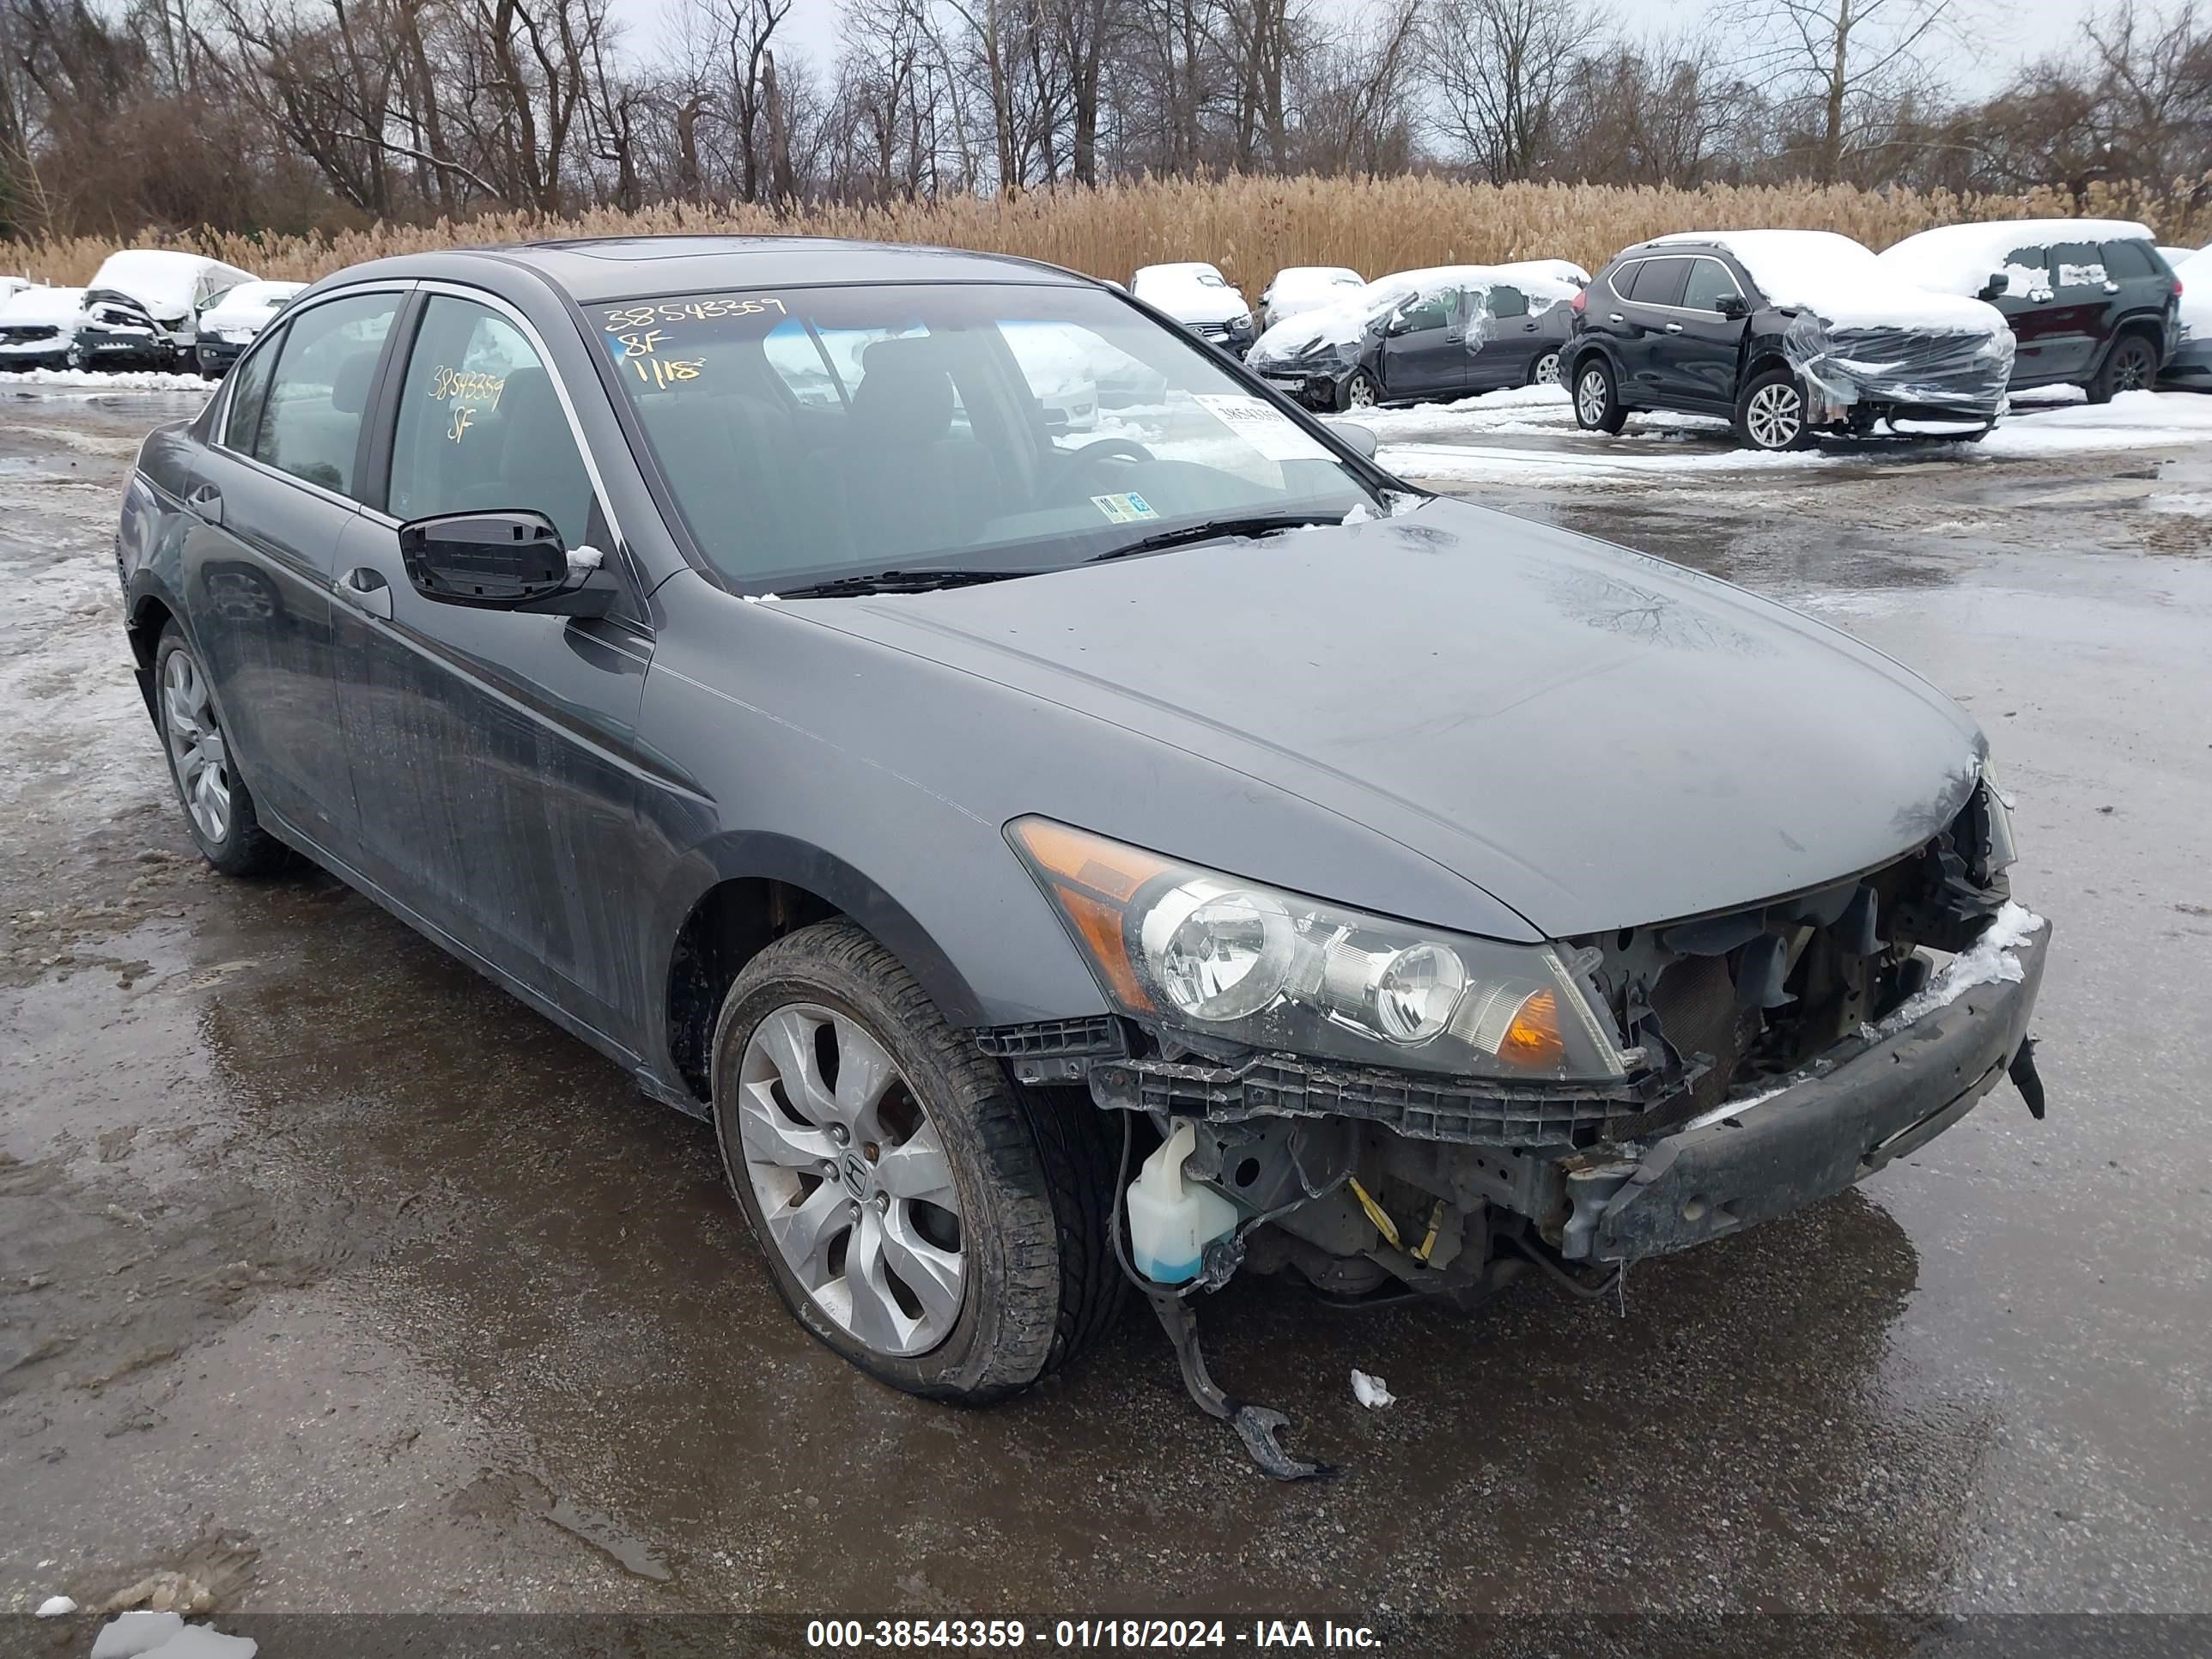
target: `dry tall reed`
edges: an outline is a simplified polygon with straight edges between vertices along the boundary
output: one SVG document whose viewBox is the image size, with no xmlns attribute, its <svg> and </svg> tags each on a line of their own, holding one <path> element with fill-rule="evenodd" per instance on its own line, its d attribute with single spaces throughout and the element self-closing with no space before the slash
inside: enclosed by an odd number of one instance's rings
<svg viewBox="0 0 2212 1659">
<path fill-rule="evenodd" d="M 2079 214 L 2146 219 L 2164 240 L 2196 246 L 2212 236 L 2212 179 L 2157 190 L 2094 188 L 2082 201 L 2051 189 L 2005 197 L 1833 186 L 1644 188 L 1524 183 L 1492 186 L 1411 174 L 1382 179 L 1159 179 L 1007 198 L 814 208 L 781 219 L 765 209 L 659 206 L 630 215 L 602 210 L 558 221 L 520 214 L 299 237 L 146 232 L 134 245 L 191 247 L 276 279 L 312 279 L 372 258 L 424 249 L 560 237 L 701 232 L 814 234 L 957 246 L 1016 253 L 1121 280 L 1146 262 L 1209 258 L 1251 295 L 1287 264 L 1348 264 L 1369 275 L 1433 264 L 1543 257 L 1570 258 L 1592 268 L 1624 246 L 1667 231 L 1778 227 L 1838 230 L 1876 248 L 1931 225 L 1973 220 Z M 83 283 L 115 243 L 83 237 L 0 244 L 0 265 L 51 283 Z"/>
</svg>

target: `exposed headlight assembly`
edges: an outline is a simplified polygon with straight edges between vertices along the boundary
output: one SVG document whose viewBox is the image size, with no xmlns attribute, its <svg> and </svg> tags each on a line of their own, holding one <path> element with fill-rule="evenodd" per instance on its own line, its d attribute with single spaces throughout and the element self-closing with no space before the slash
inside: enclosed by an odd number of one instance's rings
<svg viewBox="0 0 2212 1659">
<path fill-rule="evenodd" d="M 1553 946 L 1513 945 L 1417 927 L 1192 866 L 1039 817 L 1012 823 L 1008 835 L 1060 914 L 1109 1001 L 1128 1016 L 1267 1049 L 1449 1073 L 1523 1080 L 1615 1080 L 1629 1069 L 1610 1019 Z"/>
</svg>

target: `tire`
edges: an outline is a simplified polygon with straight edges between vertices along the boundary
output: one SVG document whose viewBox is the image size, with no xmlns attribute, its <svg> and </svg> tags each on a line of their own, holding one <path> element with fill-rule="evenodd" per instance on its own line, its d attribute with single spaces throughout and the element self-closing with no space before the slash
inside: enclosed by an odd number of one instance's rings
<svg viewBox="0 0 2212 1659">
<path fill-rule="evenodd" d="M 1116 1170 L 1103 1114 L 1085 1099 L 1018 1090 L 999 1065 L 947 1025 L 926 993 L 893 956 L 857 925 L 838 919 L 799 930 L 765 947 L 736 978 L 716 1023 L 712 1065 L 714 1115 L 726 1174 L 786 1304 L 810 1333 L 858 1368 L 905 1393 L 966 1404 L 984 1404 L 1019 1391 L 1075 1358 L 1111 1324 L 1124 1288 L 1108 1243 Z M 838 1098 L 839 1073 L 884 1079 L 866 1104 Z M 855 1275 L 855 1250 L 869 1258 Z"/>
<path fill-rule="evenodd" d="M 64 368 L 73 372 L 81 372 L 84 369 L 86 362 L 84 351 L 81 343 L 73 340 L 66 349 L 64 360 Z"/>
<path fill-rule="evenodd" d="M 1807 419 L 1807 404 L 1802 383 L 1793 371 L 1775 368 L 1756 376 L 1740 392 L 1735 408 L 1735 429 L 1739 442 L 1753 449 L 1772 452 L 1802 449 L 1811 445 L 1814 434 Z"/>
<path fill-rule="evenodd" d="M 1620 400 L 1615 378 L 1608 362 L 1601 355 L 1593 355 L 1583 360 L 1574 373 L 1573 403 L 1576 422 L 1583 429 L 1612 435 L 1620 433 L 1627 413 Z"/>
<path fill-rule="evenodd" d="M 1369 371 L 1363 368 L 1356 369 L 1341 385 L 1338 392 L 1339 412 L 1377 407 L 1382 400 L 1379 385 Z"/>
<path fill-rule="evenodd" d="M 222 874 L 242 878 L 269 874 L 285 868 L 293 860 L 289 849 L 259 826 L 252 797 L 230 757 L 212 702 L 205 671 L 173 623 L 166 626 L 158 640 L 154 661 L 155 718 L 173 782 L 191 838 L 206 861 Z"/>
<path fill-rule="evenodd" d="M 1560 384 L 1562 375 L 1561 356 L 1558 349 L 1552 349 L 1539 355 L 1531 363 L 1524 384 L 1532 386 Z"/>
<path fill-rule="evenodd" d="M 2100 404 L 2109 403 L 2117 392 L 2153 389 L 2159 368 L 2156 345 L 2148 335 L 2136 329 L 2121 332 L 2107 352 L 2104 362 L 2085 389 L 2089 403 Z"/>
</svg>

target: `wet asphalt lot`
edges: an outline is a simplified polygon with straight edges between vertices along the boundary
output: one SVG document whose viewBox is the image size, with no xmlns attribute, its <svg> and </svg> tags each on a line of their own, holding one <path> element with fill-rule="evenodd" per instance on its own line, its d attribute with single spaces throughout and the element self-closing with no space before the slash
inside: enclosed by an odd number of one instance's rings
<svg viewBox="0 0 2212 1659">
<path fill-rule="evenodd" d="M 2020 801 L 2019 893 L 2057 925 L 2037 1030 L 2052 1115 L 2037 1126 L 2008 1086 L 1917 1158 L 1806 1215 L 1636 1271 L 1620 1308 L 1571 1303 L 1528 1285 L 1472 1320 L 1407 1310 L 1349 1316 L 1267 1281 L 1239 1281 L 1203 1310 L 1218 1376 L 1296 1418 L 1293 1446 L 1349 1466 L 1333 1484 L 1272 1486 L 1185 1402 L 1158 1328 L 1136 1310 L 1093 1360 L 1019 1402 L 977 1414 L 915 1402 L 872 1384 L 803 1335 L 781 1309 L 720 1178 L 709 1130 L 644 1101 L 600 1060 L 324 876 L 232 884 L 196 862 L 127 668 L 109 553 L 118 491 L 142 433 L 194 407 L 185 395 L 0 398 L 0 1611 L 63 1590 L 91 1605 L 155 1567 L 185 1570 L 217 1589 L 222 1611 L 516 1608 L 968 1616 L 1178 1613 L 1872 1612 L 2212 1611 L 2212 1162 L 2204 1151 L 2212 1014 L 2212 448 L 2002 463 L 1885 459 L 1799 474 L 1469 492 L 1709 570 L 1812 609 L 1928 673 L 1978 714 Z M 1628 708 L 1616 732 L 1592 734 L 1590 810 L 1635 812 L 1605 793 L 1604 746 L 1637 738 Z M 1400 1403 L 1370 1414 L 1350 1398 L 1353 1364 L 1385 1376 Z M 41 1630 L 42 1650 L 82 1652 L 87 1634 Z"/>
</svg>

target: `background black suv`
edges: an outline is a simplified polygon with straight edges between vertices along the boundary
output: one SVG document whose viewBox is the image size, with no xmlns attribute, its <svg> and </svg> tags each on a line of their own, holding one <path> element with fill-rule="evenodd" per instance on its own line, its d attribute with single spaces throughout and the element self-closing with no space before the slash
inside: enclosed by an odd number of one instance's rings
<svg viewBox="0 0 2212 1659">
<path fill-rule="evenodd" d="M 1740 441 L 1760 449 L 1799 448 L 1820 435 L 1864 437 L 1881 422 L 1939 422 L 1949 429 L 1923 435 L 1978 436 L 1993 424 L 2002 405 L 2014 345 L 2002 317 L 1985 304 L 1928 291 L 1897 279 L 1862 245 L 1833 233 L 1789 229 L 1667 235 L 1616 254 L 1572 301 L 1575 325 L 1563 362 L 1578 426 L 1617 434 L 1630 411 L 1668 409 L 1730 417 Z"/>
<path fill-rule="evenodd" d="M 2081 384 L 2093 403 L 2107 401 L 2115 392 L 2150 388 L 2179 340 L 2177 312 L 2181 287 L 2147 227 L 2130 221 L 2061 220 L 1997 222 L 1937 228 L 1906 239 L 1878 256 L 1900 276 L 1938 291 L 1979 296 L 1996 305 L 2011 325 L 2018 343 L 2010 386 L 2021 389 L 2057 384 Z"/>
</svg>

